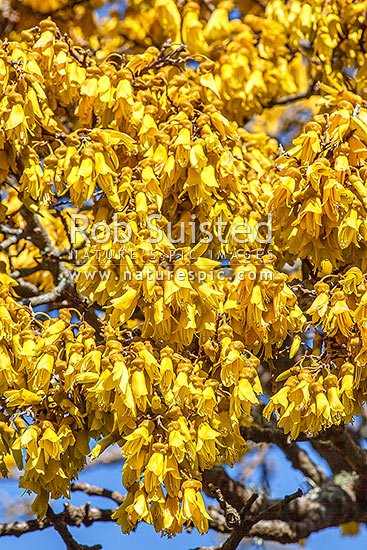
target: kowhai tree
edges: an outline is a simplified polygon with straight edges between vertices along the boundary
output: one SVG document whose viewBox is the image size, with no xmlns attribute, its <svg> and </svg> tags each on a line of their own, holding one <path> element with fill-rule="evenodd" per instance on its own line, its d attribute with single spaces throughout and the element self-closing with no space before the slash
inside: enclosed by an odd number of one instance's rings
<svg viewBox="0 0 367 550">
<path fill-rule="evenodd" d="M 367 452 L 362 447 L 366 433 L 367 357 L 367 1 L 340 0 L 198 1 L 138 0 L 103 5 L 103 0 L 2 0 L 0 7 L 0 469 L 2 477 L 19 470 L 19 486 L 32 496 L 32 520 L 0 524 L 0 536 L 17 536 L 54 526 L 70 550 L 86 548 L 75 541 L 67 527 L 112 520 L 127 534 L 143 521 L 168 537 L 194 527 L 202 534 L 211 529 L 228 535 L 217 548 L 234 550 L 246 536 L 284 543 L 297 542 L 320 530 L 339 525 L 348 533 L 367 521 L 366 500 Z M 250 456 L 260 461 L 266 445 L 277 445 L 292 465 L 304 475 L 306 488 L 278 500 L 235 479 L 229 469 Z M 115 448 L 122 463 L 122 492 L 75 481 L 91 461 Z M 64 512 L 54 513 L 49 501 L 70 497 L 70 490 L 109 498 L 117 505 L 109 510 L 66 503 Z M 306 442 L 319 459 L 314 462 L 300 442 Z M 319 458 L 327 460 L 329 473 L 321 469 Z"/>
</svg>

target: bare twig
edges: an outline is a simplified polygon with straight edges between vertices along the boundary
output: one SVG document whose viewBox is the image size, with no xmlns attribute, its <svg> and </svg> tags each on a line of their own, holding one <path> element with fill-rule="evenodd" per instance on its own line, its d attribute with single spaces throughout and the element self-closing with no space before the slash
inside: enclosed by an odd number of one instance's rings
<svg viewBox="0 0 367 550">
<path fill-rule="evenodd" d="M 226 524 L 230 528 L 240 523 L 241 518 L 237 510 L 226 501 L 220 488 L 215 486 L 211 483 L 208 484 L 209 491 L 210 489 L 217 500 L 221 508 L 225 515 Z"/>
<path fill-rule="evenodd" d="M 266 108 L 270 108 L 276 106 L 287 105 L 301 100 L 310 98 L 313 95 L 318 95 L 318 82 L 313 79 L 306 91 L 293 94 L 277 99 L 274 99 L 262 107 Z"/>
<path fill-rule="evenodd" d="M 187 46 L 183 44 L 174 49 L 169 51 L 166 53 L 171 44 L 169 39 L 162 47 L 156 59 L 141 69 L 137 74 L 139 77 L 147 73 L 152 70 L 156 70 L 168 65 L 178 65 L 192 61 L 196 60 L 190 56 L 180 57 L 180 54 L 187 51 Z"/>
<path fill-rule="evenodd" d="M 97 486 L 95 486 L 85 482 L 76 482 L 72 483 L 70 488 L 72 492 L 81 491 L 91 496 L 99 496 L 111 499 L 118 504 L 122 504 L 126 497 L 117 491 L 113 491 Z"/>
<path fill-rule="evenodd" d="M 15 235 L 11 235 L 6 239 L 5 239 L 1 242 L 0 243 L 0 251 L 5 250 L 11 246 L 17 243 L 22 237 L 22 235 L 17 234 Z"/>
<path fill-rule="evenodd" d="M 34 307 L 44 304 L 52 303 L 56 300 L 61 297 L 66 290 L 72 283 L 72 279 L 64 274 L 59 282 L 52 291 L 29 298 L 25 298 L 24 301 L 28 304 Z"/>
</svg>

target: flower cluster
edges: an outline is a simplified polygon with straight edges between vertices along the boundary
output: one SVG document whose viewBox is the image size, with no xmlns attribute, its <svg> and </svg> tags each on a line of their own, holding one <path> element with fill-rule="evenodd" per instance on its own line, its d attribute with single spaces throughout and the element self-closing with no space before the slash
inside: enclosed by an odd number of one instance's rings
<svg viewBox="0 0 367 550">
<path fill-rule="evenodd" d="M 354 366 L 346 361 L 338 370 L 338 376 L 313 360 L 309 365 L 296 366 L 290 369 L 289 376 L 282 388 L 272 396 L 263 413 L 269 421 L 273 411 L 277 412 L 278 424 L 286 433 L 290 432 L 291 438 L 296 439 L 300 433 L 318 434 L 321 429 L 349 421 L 358 411 L 358 404 L 355 400 L 353 389 L 353 378 Z"/>
<path fill-rule="evenodd" d="M 205 56 L 212 60 L 212 80 L 209 86 L 212 100 L 229 118 L 242 122 L 283 96 L 303 91 L 310 76 L 334 85 L 343 82 L 343 67 L 352 66 L 358 69 L 356 77 L 362 87 L 366 76 L 365 53 L 363 43 L 365 1 L 351 3 L 346 0 L 334 0 L 326 4 L 321 0 L 314 0 L 309 2 L 272 0 L 262 6 L 257 3 L 239 2 L 240 11 L 233 17 L 237 7 L 232 0 L 207 3 L 192 0 L 178 4 L 172 0 L 129 0 L 123 20 L 116 11 L 105 24 L 104 30 L 109 39 L 102 42 L 102 50 L 105 56 L 119 48 L 161 46 L 166 41 L 188 44 L 192 55 Z M 284 77 L 279 80 L 279 72 Z"/>
<path fill-rule="evenodd" d="M 352 267 L 336 279 L 332 276 L 323 278 L 315 284 L 316 296 L 307 311 L 314 326 L 318 332 L 314 338 L 312 353 L 302 359 L 299 366 L 295 366 L 278 377 L 278 382 L 287 378 L 286 382 L 272 398 L 263 412 L 268 419 L 273 411 L 278 411 L 278 422 L 294 439 L 302 432 L 318 433 L 322 428 L 343 422 L 349 422 L 353 416 L 360 413 L 361 405 L 366 400 L 367 383 L 367 300 L 366 277 L 358 267 Z"/>
<path fill-rule="evenodd" d="M 229 118 L 242 122 L 283 96 L 306 90 L 309 76 L 336 85 L 343 83 L 343 67 L 355 67 L 357 84 L 363 88 L 366 75 L 364 40 L 364 14 L 366 7 L 364 0 L 351 3 L 347 0 L 333 0 L 325 4 L 322 0 L 298 1 L 271 0 L 263 5 L 256 2 L 235 2 L 228 0 L 205 2 L 187 1 L 178 3 L 171 0 L 129 0 L 123 15 L 117 10 L 112 10 L 108 18 L 100 24 L 94 10 L 103 4 L 103 0 L 94 0 L 86 5 L 74 5 L 62 0 L 25 0 L 21 2 L 14 0 L 15 7 L 22 9 L 22 25 L 14 25 L 17 30 L 39 24 L 43 14 L 52 14 L 62 32 L 67 31 L 72 38 L 80 42 L 88 40 L 97 53 L 98 59 L 105 59 L 117 52 L 128 53 L 132 50 L 140 52 L 151 46 L 160 48 L 169 39 L 175 44 L 187 43 L 197 62 L 203 63 L 204 56 L 212 61 L 210 78 L 198 75 L 197 81 L 206 86 L 212 102 Z M 72 16 L 77 17 L 78 25 L 70 25 Z M 281 72 L 283 79 L 277 78 Z"/>
<path fill-rule="evenodd" d="M 224 461 L 231 465 L 240 458 L 246 447 L 239 430 L 244 418 L 250 418 L 251 404 L 258 404 L 257 394 L 263 393 L 256 369 L 260 361 L 234 339 L 230 327 L 224 324 L 218 328 L 216 344 L 203 349 L 202 358 L 193 362 L 186 353 L 180 354 L 169 346 L 153 347 L 149 340 L 116 331 L 107 324 L 104 329 L 105 344 L 99 346 L 93 330 L 85 321 L 71 325 L 71 311 L 61 309 L 59 318 L 47 320 L 42 324 L 31 316 L 30 311 L 17 305 L 5 285 L 2 290 L 0 345 L 2 364 L 0 383 L 6 406 L 2 419 L 3 424 L 2 471 L 6 465 L 5 457 L 11 453 L 21 468 L 23 450 L 25 454 L 24 473 L 19 481 L 21 486 L 38 494 L 32 508 L 41 517 L 45 515 L 49 497 L 69 496 L 69 482 L 85 465 L 91 437 L 99 441 L 91 453 L 94 458 L 115 441 L 121 446 L 124 459 L 123 482 L 130 493 L 115 515 L 125 533 L 143 520 L 153 523 L 156 529 L 173 534 L 192 521 L 201 533 L 207 530 L 208 518 L 199 493 L 201 471 Z M 23 420 L 16 411 L 28 411 Z"/>
<path fill-rule="evenodd" d="M 258 260 L 248 261 L 232 261 L 234 269 L 234 280 L 228 283 L 224 311 L 229 315 L 229 322 L 233 328 L 236 335 L 240 336 L 248 347 L 256 353 L 262 351 L 266 360 L 272 356 L 274 347 L 279 349 L 290 332 L 294 333 L 301 332 L 305 323 L 305 318 L 299 306 L 295 295 L 286 283 L 287 275 L 278 272 L 274 269 L 272 257 L 267 255 Z M 255 278 L 252 273 L 258 274 Z"/>
<path fill-rule="evenodd" d="M 202 55 L 213 60 L 211 77 L 197 76 L 203 86 L 207 86 L 213 103 L 221 109 L 230 118 L 241 122 L 255 112 L 260 112 L 264 106 L 274 98 L 297 92 L 304 85 L 306 73 L 300 53 L 291 52 L 287 46 L 288 28 L 280 16 L 276 21 L 269 8 L 263 13 L 256 12 L 257 5 L 241 18 L 231 18 L 231 13 L 236 5 L 231 1 L 212 2 L 213 10 L 207 4 L 191 0 L 180 5 L 172 0 L 151 0 L 144 2 L 133 0 L 128 3 L 125 18 L 121 22 L 116 12 L 106 24 L 106 33 L 110 39 L 104 44 L 108 54 L 108 47 L 116 49 L 127 40 L 147 46 L 153 44 L 159 47 L 167 40 L 177 43 L 187 43 L 191 54 L 198 56 L 198 61 L 202 61 Z M 280 72 L 285 75 L 283 79 L 278 78 Z M 271 6 L 280 2 L 270 2 Z"/>
<path fill-rule="evenodd" d="M 363 106 L 363 98 L 345 90 L 336 91 L 329 89 L 330 95 L 325 98 L 324 114 L 315 115 L 314 120 L 306 125 L 303 133 L 295 139 L 293 148 L 280 158 L 277 164 L 279 171 L 275 181 L 268 208 L 274 212 L 273 225 L 275 241 L 279 247 L 286 249 L 285 259 L 308 258 L 322 275 L 328 270 L 348 264 L 353 264 L 365 270 L 367 266 L 367 227 L 366 223 L 367 191 L 364 183 L 367 133 L 367 111 Z"/>
</svg>

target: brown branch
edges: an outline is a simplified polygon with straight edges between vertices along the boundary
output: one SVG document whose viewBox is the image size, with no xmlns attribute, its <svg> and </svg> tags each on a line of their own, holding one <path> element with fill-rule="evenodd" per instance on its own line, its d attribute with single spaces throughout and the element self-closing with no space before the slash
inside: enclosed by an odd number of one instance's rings
<svg viewBox="0 0 367 550">
<path fill-rule="evenodd" d="M 66 525 L 79 527 L 82 524 L 86 526 L 92 525 L 95 522 L 112 522 L 112 516 L 116 509 L 103 509 L 91 507 L 87 504 L 78 507 L 71 505 L 65 505 L 64 511 L 59 514 L 56 514 L 56 518 L 62 520 Z M 18 537 L 24 534 L 45 529 L 51 527 L 53 524 L 47 516 L 42 520 L 33 519 L 26 521 L 18 521 L 0 524 L 0 537 L 5 536 L 14 536 Z"/>
<path fill-rule="evenodd" d="M 46 262 L 40 262 L 40 263 L 32 267 L 28 268 L 21 268 L 10 273 L 9 275 L 13 278 L 19 280 L 19 278 L 26 277 L 30 275 L 39 271 L 48 270 L 48 263 Z"/>
<path fill-rule="evenodd" d="M 71 40 L 66 33 L 62 36 L 58 28 L 57 31 L 57 37 L 63 40 L 67 45 L 69 49 L 69 53 L 80 65 L 84 67 L 88 67 L 91 63 L 89 59 L 88 60 L 88 56 L 90 52 L 89 50 L 84 50 L 83 53 L 82 58 L 79 54 L 71 44 Z"/>
<path fill-rule="evenodd" d="M 187 51 L 187 46 L 183 44 L 172 50 L 166 53 L 168 48 L 170 47 L 171 42 L 169 39 L 162 47 L 156 59 L 138 71 L 137 76 L 139 77 L 147 73 L 152 70 L 157 70 L 165 66 L 170 65 L 179 65 L 191 61 L 195 61 L 195 59 L 188 56 L 184 57 L 180 57 L 180 54 Z"/>
<path fill-rule="evenodd" d="M 367 451 L 362 449 L 353 439 L 349 432 L 345 430 L 338 435 L 337 434 L 333 440 L 333 443 L 337 452 L 342 456 L 344 456 L 352 468 L 360 475 L 365 478 L 367 477 Z"/>
<path fill-rule="evenodd" d="M 256 500 L 258 495 L 254 494 L 244 506 L 241 512 L 241 520 L 233 529 L 232 533 L 224 543 L 220 547 L 221 550 L 235 550 L 246 535 L 251 530 L 252 526 L 273 513 L 285 508 L 288 504 L 302 495 L 302 491 L 299 489 L 296 493 L 286 496 L 280 501 L 270 504 L 261 512 L 252 514 L 251 509 L 252 505 Z"/>
<path fill-rule="evenodd" d="M 301 539 L 306 538 L 312 533 L 334 526 L 353 521 L 361 522 L 367 516 L 365 507 L 357 505 L 354 482 L 347 482 L 342 487 L 329 480 L 320 487 L 314 488 L 305 495 L 282 506 L 277 511 L 276 507 L 270 507 L 260 515 L 260 520 L 250 528 L 246 536 L 258 536 L 267 540 L 272 540 L 282 543 L 288 543 L 297 542 Z"/>
<path fill-rule="evenodd" d="M 21 278 L 19 278 L 15 281 L 19 284 L 15 288 L 16 291 L 19 296 L 24 297 L 31 297 L 36 296 L 40 294 L 40 291 L 37 286 L 32 283 Z"/>
<path fill-rule="evenodd" d="M 316 436 L 309 437 L 304 434 L 300 434 L 296 441 L 323 441 L 328 442 L 329 453 L 334 452 L 347 461 L 351 468 L 363 477 L 367 477 L 367 451 L 363 450 L 353 439 L 343 424 L 339 426 L 332 426 L 322 431 Z M 246 439 L 258 443 L 262 442 L 275 444 L 290 454 L 289 458 L 293 460 L 295 465 L 297 458 L 302 468 L 306 468 L 304 472 L 311 480 L 315 476 L 314 482 L 322 473 L 314 470 L 312 461 L 302 453 L 295 449 L 291 450 L 289 447 L 295 444 L 292 440 L 277 427 L 266 427 L 255 425 L 241 428 L 241 435 Z M 298 457 L 294 456 L 297 452 Z"/>
<path fill-rule="evenodd" d="M 51 255 L 57 250 L 53 245 L 51 240 L 47 232 L 40 222 L 38 215 L 37 215 L 29 210 L 24 206 L 21 206 L 20 212 L 27 224 L 28 234 L 31 235 L 32 241 L 39 250 L 42 255 Z"/>
<path fill-rule="evenodd" d="M 285 508 L 289 503 L 303 495 L 302 489 L 298 489 L 296 492 L 286 496 L 281 500 L 270 505 L 256 516 L 256 522 L 267 517 L 272 517 L 274 513 Z"/>
<path fill-rule="evenodd" d="M 58 532 L 65 543 L 67 550 L 101 550 L 102 546 L 100 544 L 94 545 L 92 547 L 85 545 L 80 544 L 75 541 L 70 533 L 64 520 L 60 514 L 56 515 L 49 505 L 46 516 L 57 532 Z"/>
<path fill-rule="evenodd" d="M 317 485 L 325 481 L 326 481 L 327 477 L 321 469 L 313 462 L 305 451 L 298 446 L 296 442 L 292 442 L 287 444 L 279 444 L 279 446 L 283 451 L 286 456 L 291 463 L 294 468 L 300 470 L 304 474 L 306 478 L 313 481 Z"/>
<path fill-rule="evenodd" d="M 313 79 L 306 91 L 288 95 L 278 99 L 274 99 L 262 107 L 265 108 L 271 108 L 275 106 L 279 106 L 291 104 L 301 100 L 310 98 L 313 95 L 319 95 L 318 88 L 318 82 Z"/>
<path fill-rule="evenodd" d="M 81 491 L 91 496 L 99 496 L 111 499 L 115 502 L 120 505 L 125 500 L 126 496 L 117 491 L 113 491 L 97 486 L 95 486 L 85 482 L 73 482 L 70 488 L 72 492 Z"/>
<path fill-rule="evenodd" d="M 239 512 L 243 507 L 244 503 L 250 499 L 255 492 L 252 491 L 241 483 L 230 478 L 222 467 L 214 467 L 213 469 L 205 471 L 202 479 L 203 489 L 207 496 L 212 497 L 211 483 L 214 487 L 219 487 L 225 501 Z M 261 502 L 261 497 L 260 497 L 258 502 L 259 506 Z"/>
<path fill-rule="evenodd" d="M 325 459 L 333 474 L 337 474 L 344 470 L 345 471 L 350 471 L 352 467 L 350 465 L 347 460 L 345 456 L 343 456 L 336 451 L 335 447 L 331 441 L 312 440 L 311 443 L 314 449 L 321 457 Z"/>
<path fill-rule="evenodd" d="M 226 501 L 220 488 L 215 486 L 211 483 L 208 484 L 208 489 L 212 492 L 212 496 L 216 498 L 221 508 L 224 513 L 227 526 L 230 528 L 240 523 L 241 519 L 239 512 L 232 506 Z"/>
<path fill-rule="evenodd" d="M 70 286 L 72 284 L 72 280 L 70 276 L 63 275 L 58 283 L 52 291 L 34 296 L 30 298 L 26 298 L 23 300 L 26 304 L 35 307 L 44 304 L 52 303 L 56 300 L 59 299 Z"/>
<path fill-rule="evenodd" d="M 332 480 L 323 478 L 318 485 L 304 495 L 299 491 L 283 499 L 269 500 L 262 494 L 258 499 L 252 491 L 238 482 L 233 480 L 219 467 L 203 474 L 203 487 L 208 496 L 213 496 L 210 483 L 220 489 L 219 500 L 221 507 L 210 505 L 208 509 L 212 519 L 209 526 L 222 534 L 229 531 L 226 515 L 226 510 L 229 503 L 237 509 L 242 521 L 234 527 L 229 538 L 221 545 L 214 548 L 218 550 L 234 550 L 244 537 L 259 537 L 265 540 L 276 541 L 284 544 L 297 542 L 315 532 L 331 527 L 354 521 L 361 523 L 367 521 L 367 500 L 363 478 L 352 473 L 344 472 Z M 327 431 L 327 437 L 335 437 L 335 448 L 339 440 L 343 442 L 340 448 L 343 453 L 350 452 L 356 469 L 363 470 L 364 453 L 353 440 L 352 436 L 344 431 L 343 426 L 341 431 Z M 269 428 L 256 430 L 252 425 L 253 434 L 264 440 L 264 433 L 268 440 L 287 436 L 275 429 Z M 252 505 L 244 511 L 244 504 L 250 500 Z M 320 437 L 326 437 L 324 432 Z M 226 502 L 221 502 L 223 496 Z"/>
<path fill-rule="evenodd" d="M 315 532 L 331 527 L 354 521 L 361 523 L 367 521 L 367 513 L 365 492 L 360 485 L 358 480 L 349 474 L 334 482 L 329 480 L 302 496 L 298 492 L 276 501 L 268 501 L 263 499 L 260 511 L 256 502 L 243 519 L 241 528 L 236 528 L 222 545 L 214 547 L 218 550 L 234 550 L 244 537 L 256 537 L 285 544 L 297 542 Z M 220 527 L 219 531 L 224 532 L 225 519 L 222 511 L 217 507 L 210 506 L 209 511 L 214 520 L 214 525 L 210 524 L 211 528 Z"/>
<path fill-rule="evenodd" d="M 31 297 L 23 299 L 23 303 L 35 307 L 44 304 L 49 304 L 61 300 L 68 295 L 72 297 L 73 301 L 73 307 L 78 308 L 84 314 L 87 321 L 94 328 L 100 332 L 101 324 L 93 309 L 88 307 L 83 298 L 76 293 L 73 278 L 65 261 L 60 261 L 60 250 L 54 246 L 47 232 L 40 222 L 39 216 L 22 206 L 20 211 L 27 224 L 27 231 L 31 238 L 33 243 L 39 250 L 43 260 L 39 265 L 31 268 L 24 268 L 11 274 L 16 278 L 28 275 L 42 269 L 49 270 L 53 277 L 55 286 L 52 291 L 45 293 L 38 293 Z"/>
<path fill-rule="evenodd" d="M 281 429 L 274 425 L 262 426 L 257 424 L 253 424 L 247 427 L 245 426 L 241 427 L 241 434 L 244 439 L 250 440 L 256 443 L 273 443 L 279 445 L 279 444 L 290 443 L 292 440 L 289 435 L 284 433 Z M 345 425 L 334 425 L 330 427 L 320 431 L 317 435 L 300 433 L 298 437 L 293 441 L 302 442 L 317 440 L 327 441 L 328 440 L 334 440 L 345 432 Z"/>
</svg>

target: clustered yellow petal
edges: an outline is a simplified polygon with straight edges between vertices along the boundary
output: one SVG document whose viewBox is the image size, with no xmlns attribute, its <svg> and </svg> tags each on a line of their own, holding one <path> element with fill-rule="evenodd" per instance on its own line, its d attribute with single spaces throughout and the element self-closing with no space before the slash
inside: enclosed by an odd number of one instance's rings
<svg viewBox="0 0 367 550">
<path fill-rule="evenodd" d="M 273 411 L 277 411 L 279 425 L 295 439 L 301 432 L 318 433 L 321 429 L 343 422 L 348 422 L 359 413 L 367 394 L 367 297 L 366 276 L 358 267 L 352 267 L 337 279 L 326 276 L 315 284 L 316 295 L 307 312 L 318 332 L 314 339 L 311 353 L 301 359 L 300 363 L 278 377 L 279 381 L 287 379 L 284 385 L 271 398 L 264 410 L 264 415 L 269 419 Z"/>
<path fill-rule="evenodd" d="M 5 477 L 14 462 L 22 472 L 19 486 L 36 495 L 31 511 L 44 518 L 50 498 L 69 497 L 70 483 L 87 464 L 116 443 L 121 449 L 126 497 L 113 516 L 126 534 L 143 521 L 152 524 L 156 531 L 171 536 L 192 524 L 203 534 L 210 519 L 202 497 L 202 471 L 239 461 L 247 448 L 240 427 L 252 423 L 251 411 L 263 393 L 258 366 L 271 368 L 273 392 L 263 412 L 268 421 L 274 412 L 279 426 L 295 440 L 301 432 L 317 435 L 322 429 L 351 421 L 367 398 L 367 111 L 364 94 L 367 71 L 364 47 L 366 1 L 333 0 L 248 2 L 217 1 L 129 0 L 123 19 L 116 11 L 99 23 L 93 10 L 105 2 L 71 3 L 64 0 L 24 0 L 16 2 L 21 18 L 9 22 L 9 37 L 0 36 L 0 301 L 0 473 Z M 280 124 L 277 110 L 264 117 L 264 109 L 294 101 L 310 85 L 309 96 L 317 80 L 321 98 L 308 104 L 312 118 L 286 152 L 271 137 L 248 129 Z M 56 297 L 55 318 L 24 305 L 68 282 Z M 274 379 L 279 359 L 288 352 L 293 366 Z M 344 70 L 355 69 L 353 91 L 345 88 Z M 75 231 L 73 213 L 83 218 L 82 231 Z M 301 259 L 301 268 L 289 276 L 290 264 Z M 313 330 L 312 342 L 307 344 L 308 330 Z"/>
<path fill-rule="evenodd" d="M 363 106 L 363 98 L 345 90 L 340 91 L 329 89 L 330 95 L 323 100 L 325 114 L 317 114 L 312 121 L 306 125 L 303 133 L 294 140 L 294 146 L 278 162 L 279 171 L 275 180 L 273 194 L 267 207 L 274 212 L 273 222 L 274 236 L 278 246 L 286 249 L 285 258 L 293 260 L 297 257 L 310 259 L 321 275 L 327 274 L 328 264 L 334 269 L 347 264 L 353 264 L 365 271 L 367 266 L 367 228 L 366 221 L 367 193 L 365 183 L 365 162 L 367 131 L 367 111 Z"/>
<path fill-rule="evenodd" d="M 233 465 L 247 447 L 240 434 L 240 426 L 244 418 L 250 416 L 251 405 L 258 403 L 257 395 L 263 391 L 256 371 L 259 361 L 238 341 L 231 338 L 230 329 L 224 325 L 219 329 L 215 349 L 202 349 L 202 359 L 193 362 L 184 351 L 181 355 L 169 346 L 154 346 L 147 340 L 117 331 L 107 324 L 104 329 L 105 344 L 97 344 L 94 330 L 84 321 L 71 325 L 71 311 L 61 309 L 59 318 L 39 323 L 27 308 L 18 306 L 5 285 L 1 289 L 0 315 L 1 391 L 5 399 L 6 413 L 2 414 L 2 471 L 6 473 L 6 457 L 11 453 L 21 468 L 23 450 L 25 454 L 24 472 L 20 479 L 20 486 L 37 494 L 33 509 L 41 518 L 46 514 L 48 499 L 69 495 L 69 483 L 85 465 L 91 439 L 98 441 L 91 453 L 93 459 L 116 441 L 122 448 L 122 455 L 125 459 L 122 477 L 130 495 L 115 515 L 125 532 L 130 531 L 138 521 L 144 520 L 154 524 L 156 529 L 172 534 L 191 521 L 202 532 L 208 529 L 208 517 L 199 492 L 201 471 L 223 462 Z M 136 515 L 131 513 L 130 500 L 141 503 L 135 506 Z M 172 508 L 180 510 L 178 517 L 172 517 Z M 18 415 L 24 409 L 26 416 Z"/>
</svg>

